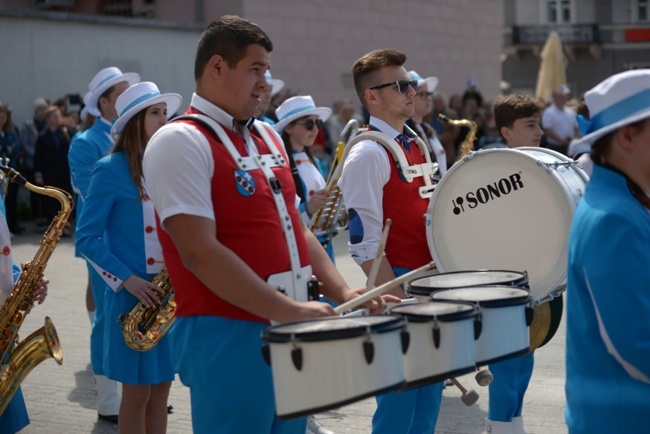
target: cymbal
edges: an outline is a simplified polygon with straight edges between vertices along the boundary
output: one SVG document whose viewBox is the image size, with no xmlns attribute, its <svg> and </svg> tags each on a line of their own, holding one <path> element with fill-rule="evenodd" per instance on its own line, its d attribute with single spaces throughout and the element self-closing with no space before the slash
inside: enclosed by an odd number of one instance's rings
<svg viewBox="0 0 650 434">
<path fill-rule="evenodd" d="M 555 334 L 559 326 L 562 317 L 563 309 L 563 298 L 561 293 L 560 295 L 549 301 L 540 304 L 534 308 L 534 317 L 529 329 L 530 337 L 530 350 L 532 351 L 543 346 L 550 341 Z"/>
</svg>

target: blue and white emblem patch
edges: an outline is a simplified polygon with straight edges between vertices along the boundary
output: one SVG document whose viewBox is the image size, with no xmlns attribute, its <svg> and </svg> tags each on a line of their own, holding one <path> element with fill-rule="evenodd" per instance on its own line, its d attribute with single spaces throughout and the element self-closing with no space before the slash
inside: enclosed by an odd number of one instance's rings
<svg viewBox="0 0 650 434">
<path fill-rule="evenodd" d="M 254 180 L 250 173 L 242 170 L 236 169 L 234 173 L 236 184 L 237 189 L 240 194 L 246 197 L 254 194 L 256 189 Z"/>
</svg>

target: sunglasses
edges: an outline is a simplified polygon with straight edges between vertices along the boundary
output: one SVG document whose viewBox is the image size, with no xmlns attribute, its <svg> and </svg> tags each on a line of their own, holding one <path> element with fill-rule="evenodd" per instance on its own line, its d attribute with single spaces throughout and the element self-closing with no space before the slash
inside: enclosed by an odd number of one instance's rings
<svg viewBox="0 0 650 434">
<path fill-rule="evenodd" d="M 311 120 L 306 121 L 308 122 L 302 123 L 295 122 L 296 124 L 301 125 L 305 127 L 307 131 L 312 131 L 315 126 L 318 129 L 322 129 L 324 122 L 320 119 L 315 120 L 317 121 Z"/>
<path fill-rule="evenodd" d="M 423 99 L 425 99 L 432 98 L 433 94 L 432 92 L 417 92 L 416 95 Z"/>
<path fill-rule="evenodd" d="M 416 91 L 418 86 L 418 80 L 407 81 L 409 80 L 399 80 L 392 82 L 383 84 L 375 86 L 370 88 L 372 90 L 385 88 L 390 86 L 397 85 L 398 91 L 401 94 L 405 94 L 409 91 L 409 86 Z"/>
</svg>

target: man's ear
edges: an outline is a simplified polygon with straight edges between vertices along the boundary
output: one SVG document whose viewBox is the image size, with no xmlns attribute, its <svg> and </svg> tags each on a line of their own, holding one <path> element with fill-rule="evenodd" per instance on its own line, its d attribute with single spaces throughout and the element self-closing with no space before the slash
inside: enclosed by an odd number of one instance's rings
<svg viewBox="0 0 650 434">
<path fill-rule="evenodd" d="M 376 92 L 370 89 L 366 89 L 364 92 L 364 98 L 367 105 L 372 106 L 377 105 L 379 102 Z"/>
<path fill-rule="evenodd" d="M 502 137 L 507 141 L 512 139 L 512 134 L 511 129 L 505 126 L 502 126 L 499 131 Z"/>
<path fill-rule="evenodd" d="M 220 55 L 213 55 L 209 60 L 206 66 L 206 71 L 214 77 L 220 77 L 223 72 L 223 69 L 228 66 L 224 58 Z"/>
</svg>

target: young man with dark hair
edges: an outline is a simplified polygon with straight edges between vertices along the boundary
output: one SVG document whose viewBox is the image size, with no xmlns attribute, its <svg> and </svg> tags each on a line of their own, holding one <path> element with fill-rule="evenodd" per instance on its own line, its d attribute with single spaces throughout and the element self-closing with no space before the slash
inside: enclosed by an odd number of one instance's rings
<svg viewBox="0 0 650 434">
<path fill-rule="evenodd" d="M 522 414 L 523 399 L 532 375 L 534 360 L 533 351 L 525 355 L 489 365 L 494 378 L 489 387 L 489 402 L 488 417 L 486 421 L 488 433 L 497 434 L 524 434 Z M 499 132 L 505 140 L 509 148 L 528 147 L 538 147 L 543 134 L 540 123 L 543 106 L 540 101 L 529 96 L 521 94 L 511 94 L 497 98 L 494 108 L 495 122 Z"/>
<path fill-rule="evenodd" d="M 313 272 L 322 283 L 322 292 L 331 300 L 341 303 L 356 297 L 362 290 L 349 288 L 314 235 L 307 229 L 295 206 L 296 192 L 290 167 L 280 138 L 270 126 L 253 118 L 259 113 L 260 95 L 269 85 L 264 75 L 270 66 L 271 41 L 260 27 L 238 16 L 224 16 L 207 27 L 199 42 L 196 58 L 196 90 L 187 113 L 193 117 L 169 123 L 153 136 L 146 149 L 143 162 L 144 175 L 159 218 L 158 232 L 167 268 L 175 287 L 177 304 L 175 329 L 170 336 L 177 370 L 183 383 L 190 388 L 193 432 L 264 433 L 305 433 L 305 418 L 277 421 L 271 370 L 262 357 L 260 336 L 271 321 L 288 322 L 335 315 L 333 308 L 325 303 L 306 301 L 306 283 Z M 377 299 L 370 302 L 370 308 L 383 309 L 383 300 Z M 279 286 L 266 280 L 281 283 L 289 297 L 279 291 Z"/>
<path fill-rule="evenodd" d="M 494 106 L 494 116 L 497 129 L 510 148 L 538 146 L 540 142 L 543 132 L 540 126 L 541 115 L 543 111 L 543 106 L 540 101 L 532 97 L 521 94 L 511 94 L 498 97 Z"/>
<path fill-rule="evenodd" d="M 424 176 L 432 177 L 431 170 L 423 170 L 410 183 L 403 179 L 403 171 L 415 165 L 422 169 L 430 169 L 430 161 L 417 144 L 415 133 L 404 125 L 415 113 L 414 100 L 419 83 L 411 79 L 403 65 L 407 57 L 397 50 L 376 50 L 361 57 L 352 67 L 356 91 L 361 102 L 370 114 L 370 128 L 385 135 L 385 144 L 370 140 L 362 140 L 351 149 L 345 161 L 341 178 L 339 182 L 350 218 L 349 227 L 350 240 L 349 250 L 353 258 L 368 276 L 377 253 L 385 221 L 390 218 L 392 222 L 376 281 L 378 285 L 429 263 L 431 258 L 426 238 L 425 216 L 429 198 L 420 194 L 420 187 L 427 185 Z M 434 432 L 441 401 L 443 383 L 438 383 L 401 392 L 392 392 L 377 396 L 377 409 L 373 417 L 373 434 L 394 433 L 430 433 Z M 392 151 L 402 153 L 409 166 L 400 168 L 386 146 L 392 146 Z M 391 294 L 404 298 L 404 292 L 397 287 Z"/>
</svg>

